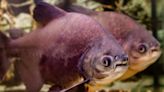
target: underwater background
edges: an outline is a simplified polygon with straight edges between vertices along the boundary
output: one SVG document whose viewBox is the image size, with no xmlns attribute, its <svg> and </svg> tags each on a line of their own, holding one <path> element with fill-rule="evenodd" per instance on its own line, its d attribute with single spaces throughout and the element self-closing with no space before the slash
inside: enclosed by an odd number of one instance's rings
<svg viewBox="0 0 164 92">
<path fill-rule="evenodd" d="M 164 0 L 100 0 L 97 2 L 98 0 L 74 0 L 74 2 L 78 5 L 92 9 L 96 11 L 112 11 L 121 12 L 128 15 L 151 31 L 154 36 L 160 41 L 162 50 L 162 54 L 158 61 L 156 62 L 145 70 L 143 72 L 139 73 L 135 76 L 125 81 L 123 81 L 115 82 L 107 87 L 105 87 L 105 90 L 111 90 L 108 92 L 164 92 Z M 5 30 L 7 30 L 14 27 L 22 29 L 27 33 L 36 28 L 36 24 L 32 18 L 32 10 L 35 6 L 35 5 L 32 0 L 0 0 L 0 29 L 3 31 L 7 34 L 9 33 Z M 25 87 L 23 85 L 17 73 L 17 71 L 15 71 L 14 62 L 18 59 L 12 58 L 11 61 L 13 63 L 6 75 L 5 79 L 0 84 L 0 92 L 24 92 Z M 58 5 L 59 3 L 63 1 L 64 0 L 44 0 L 49 3 Z M 42 92 L 47 92 L 49 85 L 46 85 L 42 88 Z M 102 90 L 102 92 L 107 92 L 103 90 Z"/>
</svg>

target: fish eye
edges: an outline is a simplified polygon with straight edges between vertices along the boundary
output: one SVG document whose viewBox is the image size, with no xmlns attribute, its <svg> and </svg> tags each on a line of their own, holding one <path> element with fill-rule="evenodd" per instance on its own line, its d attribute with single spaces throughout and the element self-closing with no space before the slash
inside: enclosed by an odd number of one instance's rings
<svg viewBox="0 0 164 92">
<path fill-rule="evenodd" d="M 104 58 L 103 56 L 102 63 L 102 64 L 104 67 L 108 67 L 112 65 L 112 62 L 113 60 L 111 56 L 105 56 Z"/>
<path fill-rule="evenodd" d="M 147 48 L 146 44 L 140 44 L 138 48 L 138 52 L 142 54 L 143 54 L 147 52 Z"/>
</svg>

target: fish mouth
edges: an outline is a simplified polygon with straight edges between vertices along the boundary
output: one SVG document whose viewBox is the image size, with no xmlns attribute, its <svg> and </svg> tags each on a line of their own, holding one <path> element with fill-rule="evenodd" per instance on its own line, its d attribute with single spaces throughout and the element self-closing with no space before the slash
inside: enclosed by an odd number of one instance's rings
<svg viewBox="0 0 164 92">
<path fill-rule="evenodd" d="M 124 63 L 126 64 L 116 64 L 116 67 L 123 67 L 121 66 L 125 67 L 123 66 L 128 66 L 128 63 Z"/>
<path fill-rule="evenodd" d="M 127 67 L 128 66 L 128 62 L 121 62 L 119 63 L 118 63 L 114 66 L 117 67 Z"/>
<path fill-rule="evenodd" d="M 162 52 L 163 51 L 157 50 L 159 51 L 152 52 L 152 57 L 155 58 L 159 58 L 161 56 Z"/>
</svg>

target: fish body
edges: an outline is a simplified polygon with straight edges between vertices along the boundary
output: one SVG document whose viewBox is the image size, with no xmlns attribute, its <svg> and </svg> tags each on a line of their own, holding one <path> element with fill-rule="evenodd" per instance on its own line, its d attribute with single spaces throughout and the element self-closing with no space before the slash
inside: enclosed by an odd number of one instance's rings
<svg viewBox="0 0 164 92">
<path fill-rule="evenodd" d="M 53 85 L 50 89 L 50 91 L 57 91 L 57 90 L 62 92 L 67 90 L 75 85 L 82 83 L 86 80 L 89 80 L 89 84 L 94 84 L 94 83 L 102 85 L 105 84 L 107 79 L 111 79 L 114 80 L 121 76 L 128 68 L 128 57 L 121 46 L 117 42 L 115 38 L 108 32 L 103 29 L 96 21 L 89 17 L 81 14 L 75 13 L 68 13 L 58 8 L 43 2 L 39 2 L 36 6 L 34 10 L 34 18 L 41 26 L 36 30 L 19 38 L 15 39 L 11 39 L 8 43 L 8 52 L 13 52 L 13 56 L 18 56 L 21 60 L 15 63 L 17 69 L 22 80 L 25 85 L 28 92 L 39 92 L 43 84 L 46 83 Z"/>
<path fill-rule="evenodd" d="M 126 53 L 128 53 L 129 59 L 129 66 L 127 71 L 120 77 L 116 80 L 124 80 L 129 78 L 142 71 L 148 67 L 156 61 L 160 56 L 161 55 L 160 44 L 153 36 L 148 30 L 127 15 L 121 13 L 105 11 L 101 12 L 94 11 L 80 6 L 69 4 L 71 5 L 61 6 L 61 8 L 69 12 L 75 12 L 87 15 L 91 17 L 100 23 L 102 27 L 113 34 L 113 36 L 117 39 L 118 43 L 122 46 Z M 94 91 L 100 89 L 99 85 L 95 86 L 89 86 L 89 92 L 96 92 Z M 109 84 L 114 81 L 108 80 L 108 84 Z"/>
<path fill-rule="evenodd" d="M 144 27 L 128 16 L 124 14 L 115 12 L 104 11 L 102 12 L 93 11 L 89 9 L 80 6 L 74 5 L 67 5 L 67 7 L 60 7 L 69 12 L 75 12 L 87 15 L 91 17 L 97 21 L 107 30 L 112 33 L 119 43 L 124 49 L 129 56 L 129 63 L 130 65 L 129 70 L 132 70 L 130 74 L 129 73 L 124 75 L 126 77 L 121 77 L 122 79 L 126 79 L 145 69 L 157 60 L 161 54 L 160 45 L 159 41 L 157 41 L 149 31 Z M 143 50 L 143 52 L 141 51 L 140 53 L 140 50 Z"/>
</svg>

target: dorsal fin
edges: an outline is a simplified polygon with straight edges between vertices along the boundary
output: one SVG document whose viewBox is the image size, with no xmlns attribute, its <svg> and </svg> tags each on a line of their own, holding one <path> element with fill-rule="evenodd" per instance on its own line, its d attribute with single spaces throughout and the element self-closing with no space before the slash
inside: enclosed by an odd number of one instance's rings
<svg viewBox="0 0 164 92">
<path fill-rule="evenodd" d="M 33 17 L 38 23 L 42 25 L 46 25 L 48 23 L 52 20 L 56 18 L 58 18 L 63 16 L 67 13 L 65 11 L 58 8 L 47 3 L 43 2 L 38 2 L 37 4 L 36 2 L 36 7 L 34 9 L 33 13 Z"/>
<path fill-rule="evenodd" d="M 71 12 L 75 12 L 87 15 L 92 15 L 96 13 L 96 12 L 90 9 L 88 9 L 84 7 L 76 5 L 71 5 L 63 10 L 66 10 L 64 11 Z"/>
<path fill-rule="evenodd" d="M 73 4 L 75 0 L 64 0 L 57 5 L 57 6 L 64 10 L 68 12 L 75 12 L 87 15 L 91 15 L 96 13 L 92 10 L 78 5 Z"/>
</svg>

